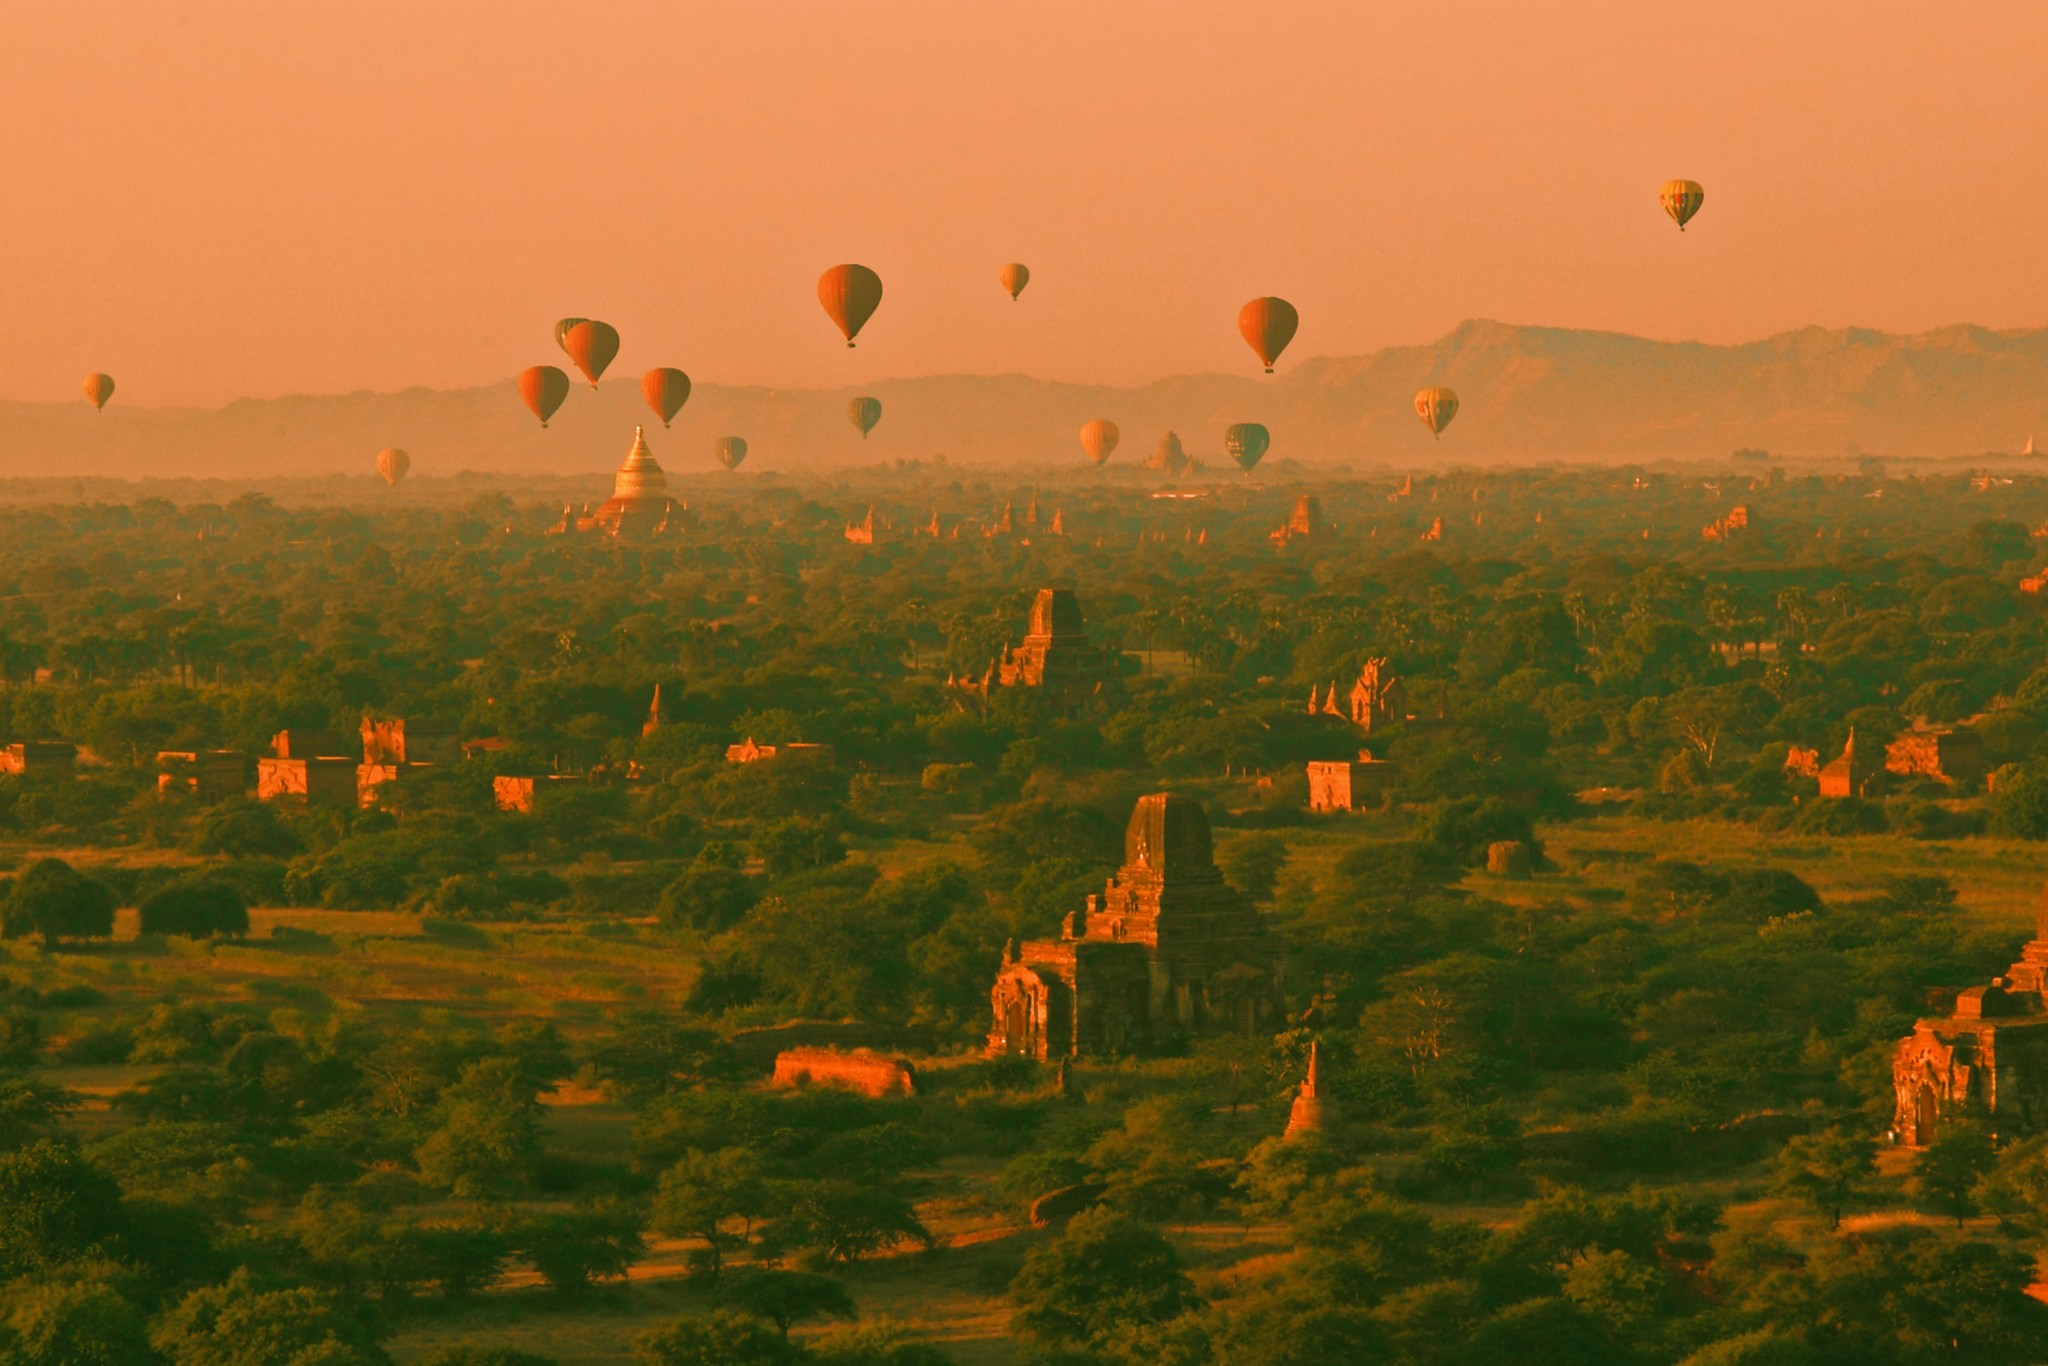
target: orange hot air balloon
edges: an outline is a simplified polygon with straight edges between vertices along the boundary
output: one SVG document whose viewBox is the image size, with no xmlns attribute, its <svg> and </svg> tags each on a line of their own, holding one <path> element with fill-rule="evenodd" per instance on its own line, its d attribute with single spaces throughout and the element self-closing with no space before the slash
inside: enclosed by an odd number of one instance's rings
<svg viewBox="0 0 2048 1366">
<path fill-rule="evenodd" d="M 1002 266 L 999 273 L 999 279 L 1002 287 L 1011 297 L 1014 302 L 1029 282 L 1031 273 L 1028 267 L 1019 262 L 1010 262 Z"/>
<path fill-rule="evenodd" d="M 883 292 L 883 286 L 879 276 L 869 268 L 856 264 L 843 264 L 831 268 L 820 277 L 817 289 L 820 303 L 845 336 L 849 349 L 855 345 L 854 339 L 879 305 Z"/>
<path fill-rule="evenodd" d="M 82 384 L 84 394 L 97 410 L 102 410 L 113 394 L 115 383 L 111 376 L 103 373 L 93 373 L 85 377 Z"/>
<path fill-rule="evenodd" d="M 728 471 L 735 470 L 746 457 L 748 445 L 743 437 L 729 436 L 717 441 L 715 448 L 715 454 L 719 463 Z"/>
<path fill-rule="evenodd" d="M 865 439 L 868 434 L 881 419 L 883 410 L 882 405 L 878 399 L 866 395 L 851 400 L 847 409 L 849 419 Z"/>
<path fill-rule="evenodd" d="M 548 420 L 560 407 L 569 393 L 570 383 L 567 374 L 557 367 L 541 365 L 527 368 L 518 377 L 518 389 L 523 400 L 539 419 L 542 427 L 546 428 Z"/>
<path fill-rule="evenodd" d="M 1459 401 L 1455 392 L 1447 388 L 1427 387 L 1417 392 L 1413 401 L 1416 414 L 1432 432 L 1433 436 L 1440 435 L 1458 413 Z"/>
<path fill-rule="evenodd" d="M 578 325 L 588 320 L 578 317 L 569 317 L 558 320 L 554 327 L 553 332 L 556 344 L 567 353 L 566 337 L 568 332 Z"/>
<path fill-rule="evenodd" d="M 596 388 L 600 377 L 618 353 L 620 342 L 619 333 L 608 324 L 594 320 L 585 320 L 570 328 L 563 338 L 564 349 L 589 381 L 592 388 Z"/>
<path fill-rule="evenodd" d="M 1665 183 L 1660 192 L 1660 202 L 1667 213 L 1677 224 L 1681 232 L 1703 204 L 1704 193 L 1702 186 L 1693 180 L 1675 179 Z"/>
<path fill-rule="evenodd" d="M 390 446 L 381 451 L 376 458 L 375 464 L 377 471 L 389 486 L 395 487 L 408 473 L 411 463 L 410 457 L 404 450 Z"/>
<path fill-rule="evenodd" d="M 687 401 L 691 391 L 691 382 L 687 374 L 678 369 L 664 367 L 648 371 L 642 378 L 641 385 L 644 399 L 666 427 Z"/>
<path fill-rule="evenodd" d="M 1097 466 L 1101 466 L 1110 458 L 1120 439 L 1120 430 L 1114 422 L 1104 419 L 1095 419 L 1087 422 L 1079 429 L 1079 441 L 1088 458 Z"/>
<path fill-rule="evenodd" d="M 1295 334 L 1300 320 L 1296 309 L 1284 299 L 1269 296 L 1252 300 L 1241 309 L 1238 321 L 1241 334 L 1260 359 L 1268 374 L 1273 373 L 1273 366 Z"/>
</svg>

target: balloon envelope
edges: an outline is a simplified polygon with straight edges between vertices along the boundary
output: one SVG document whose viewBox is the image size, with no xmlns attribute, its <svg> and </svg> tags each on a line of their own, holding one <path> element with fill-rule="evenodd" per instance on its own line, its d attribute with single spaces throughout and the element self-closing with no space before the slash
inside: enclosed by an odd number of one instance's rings
<svg viewBox="0 0 2048 1366">
<path fill-rule="evenodd" d="M 1698 182 L 1682 179 L 1667 181 L 1660 193 L 1660 202 L 1667 213 L 1677 224 L 1681 231 L 1702 206 L 1704 194 L 1702 186 Z"/>
<path fill-rule="evenodd" d="M 745 439 L 735 436 L 729 436 L 719 440 L 715 448 L 716 457 L 721 465 L 729 471 L 736 469 L 746 456 L 748 447 Z"/>
<path fill-rule="evenodd" d="M 102 410 L 113 394 L 115 385 L 112 377 L 103 373 L 94 373 L 86 376 L 81 384 L 85 395 L 97 410 Z"/>
<path fill-rule="evenodd" d="M 1029 268 L 1022 263 L 1010 262 L 1001 267 L 999 278 L 1003 289 L 1015 300 L 1024 288 L 1028 285 L 1030 278 Z"/>
<path fill-rule="evenodd" d="M 644 399 L 666 427 L 687 401 L 691 391 L 691 382 L 687 374 L 678 369 L 665 367 L 648 371 L 642 378 L 641 385 Z"/>
<path fill-rule="evenodd" d="M 568 331 L 587 320 L 579 317 L 570 317 L 558 320 L 553 329 L 555 341 L 560 348 L 567 352 L 566 338 Z"/>
<path fill-rule="evenodd" d="M 832 267 L 820 277 L 817 289 L 821 305 L 843 333 L 849 347 L 854 346 L 854 339 L 879 305 L 884 290 L 878 274 L 864 266 L 850 263 Z"/>
<path fill-rule="evenodd" d="M 614 328 L 600 321 L 584 320 L 570 328 L 564 338 L 564 348 L 595 389 L 602 374 L 616 356 L 620 346 L 619 334 Z"/>
<path fill-rule="evenodd" d="M 390 447 L 381 451 L 376 458 L 376 470 L 387 484 L 394 487 L 407 475 L 411 463 L 409 455 L 403 450 L 395 447 Z"/>
<path fill-rule="evenodd" d="M 1226 452 L 1248 474 L 1270 447 L 1270 433 L 1265 426 L 1255 423 L 1239 423 L 1227 428 L 1224 439 Z"/>
<path fill-rule="evenodd" d="M 1433 435 L 1439 435 L 1455 417 L 1459 406 L 1459 401 L 1455 392 L 1447 388 L 1430 387 L 1419 390 L 1414 399 L 1414 407 L 1417 415 L 1431 431 Z"/>
<path fill-rule="evenodd" d="M 1079 432 L 1079 441 L 1084 451 L 1092 462 L 1099 466 L 1109 459 L 1120 439 L 1120 430 L 1115 423 L 1105 419 L 1095 419 L 1083 424 Z"/>
<path fill-rule="evenodd" d="M 522 399 L 540 420 L 541 426 L 545 428 L 549 419 L 565 400 L 569 392 L 570 382 L 566 373 L 557 367 L 543 365 L 530 367 L 518 376 L 518 386 Z"/>
<path fill-rule="evenodd" d="M 868 395 L 852 399 L 848 406 L 848 418 L 859 431 L 864 439 L 881 418 L 883 409 L 879 400 Z"/>
<path fill-rule="evenodd" d="M 1284 299 L 1269 296 L 1251 300 L 1241 309 L 1238 321 L 1241 334 L 1261 361 L 1267 373 L 1272 373 L 1274 363 L 1293 337 L 1298 327 L 1299 319 L 1296 309 Z"/>
</svg>

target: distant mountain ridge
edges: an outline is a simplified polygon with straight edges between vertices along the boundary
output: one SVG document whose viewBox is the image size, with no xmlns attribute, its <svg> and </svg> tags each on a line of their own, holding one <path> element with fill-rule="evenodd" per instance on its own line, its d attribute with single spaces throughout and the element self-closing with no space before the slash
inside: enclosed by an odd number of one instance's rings
<svg viewBox="0 0 2048 1366">
<path fill-rule="evenodd" d="M 1961 325 L 1912 335 L 1811 327 L 1736 346 L 1662 342 L 1615 333 L 1470 321 L 1431 344 L 1300 361 L 1273 378 L 1255 373 L 1182 375 L 1132 387 L 1078 385 L 1014 375 L 940 375 L 810 391 L 700 385 L 667 433 L 641 403 L 636 374 L 615 374 L 595 393 L 579 385 L 545 432 L 522 407 L 511 380 L 479 388 L 244 399 L 217 409 L 134 409 L 116 400 L 97 415 L 87 403 L 0 404 L 0 477 L 64 475 L 246 477 L 364 473 L 384 445 L 405 447 L 422 475 L 466 470 L 560 474 L 613 467 L 624 456 L 635 425 L 647 425 L 655 456 L 672 471 L 710 468 L 712 441 L 729 433 L 748 438 L 750 468 L 820 469 L 942 453 L 955 465 L 1080 465 L 1075 430 L 1090 417 L 1109 417 L 1123 430 L 1116 463 L 1142 462 L 1165 429 L 1179 431 L 1190 453 L 1218 464 L 1226 425 L 1257 420 L 1272 429 L 1274 458 L 1404 465 L 1721 457 L 1750 446 L 1790 457 L 1951 456 L 2018 450 L 2031 432 L 2048 432 L 2048 329 L 2001 331 Z M 1414 390 L 1428 384 L 1452 386 L 1462 399 L 1456 422 L 1435 442 L 1409 408 Z M 883 401 L 882 423 L 865 442 L 846 418 L 847 400 L 865 392 Z"/>
</svg>

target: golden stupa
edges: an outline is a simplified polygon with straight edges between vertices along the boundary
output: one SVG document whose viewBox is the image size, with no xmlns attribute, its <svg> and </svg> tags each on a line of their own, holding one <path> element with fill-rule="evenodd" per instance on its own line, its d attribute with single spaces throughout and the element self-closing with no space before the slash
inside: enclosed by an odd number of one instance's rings
<svg viewBox="0 0 2048 1366">
<path fill-rule="evenodd" d="M 597 511 L 592 519 L 593 529 L 614 536 L 635 537 L 653 534 L 666 524 L 672 505 L 666 486 L 666 475 L 651 453 L 642 428 L 636 427 L 631 448 L 616 474 L 613 494 Z"/>
</svg>

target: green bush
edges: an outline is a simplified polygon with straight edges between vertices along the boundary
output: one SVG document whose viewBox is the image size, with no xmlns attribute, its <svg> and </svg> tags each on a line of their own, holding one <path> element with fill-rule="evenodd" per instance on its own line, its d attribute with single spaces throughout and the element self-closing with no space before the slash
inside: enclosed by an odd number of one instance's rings
<svg viewBox="0 0 2048 1366">
<path fill-rule="evenodd" d="M 248 907 L 239 890 L 227 881 L 203 875 L 179 881 L 159 890 L 143 901 L 139 909 L 141 933 L 199 938 L 247 935 L 249 928 Z"/>
</svg>

